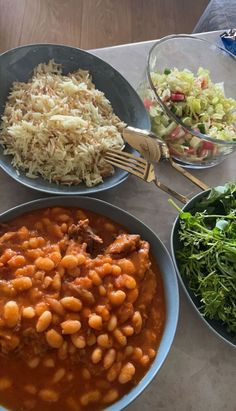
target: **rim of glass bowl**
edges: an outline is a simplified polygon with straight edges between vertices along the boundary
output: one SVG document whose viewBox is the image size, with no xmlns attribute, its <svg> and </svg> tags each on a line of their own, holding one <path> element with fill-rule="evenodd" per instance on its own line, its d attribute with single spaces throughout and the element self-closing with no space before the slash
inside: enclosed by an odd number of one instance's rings
<svg viewBox="0 0 236 411">
<path fill-rule="evenodd" d="M 181 125 L 186 131 L 202 139 L 210 141 L 218 144 L 229 145 L 236 145 L 236 141 L 228 141 L 217 139 L 194 130 L 190 127 L 184 124 L 179 117 L 176 116 L 165 104 L 159 96 L 156 91 L 156 89 L 152 81 L 151 76 L 150 61 L 152 57 L 152 54 L 155 48 L 160 44 L 168 40 L 180 38 L 192 39 L 197 40 L 206 44 L 211 47 L 213 46 L 217 49 L 222 51 L 230 57 L 236 61 L 236 57 L 230 52 L 226 50 L 222 47 L 208 41 L 204 39 L 190 35 L 181 34 L 177 35 L 172 35 L 166 36 L 156 41 L 152 47 L 149 52 L 147 64 L 147 74 L 150 85 L 158 101 L 162 108 L 176 123 Z"/>
</svg>

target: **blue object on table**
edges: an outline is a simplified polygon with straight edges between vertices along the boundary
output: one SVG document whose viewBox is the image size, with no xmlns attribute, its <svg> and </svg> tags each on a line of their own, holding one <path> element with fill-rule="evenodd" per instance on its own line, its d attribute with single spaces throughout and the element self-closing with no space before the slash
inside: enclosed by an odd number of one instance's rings
<svg viewBox="0 0 236 411">
<path fill-rule="evenodd" d="M 222 34 L 220 36 L 224 46 L 226 50 L 227 50 L 233 54 L 236 55 L 236 29 L 232 29 L 228 30 Z"/>
</svg>

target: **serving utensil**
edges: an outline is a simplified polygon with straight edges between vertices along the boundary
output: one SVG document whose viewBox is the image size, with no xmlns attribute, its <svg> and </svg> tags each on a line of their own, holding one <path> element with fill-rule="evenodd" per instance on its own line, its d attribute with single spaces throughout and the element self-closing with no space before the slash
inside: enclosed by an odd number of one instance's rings
<svg viewBox="0 0 236 411">
<path fill-rule="evenodd" d="M 152 182 L 163 191 L 174 197 L 178 200 L 185 204 L 190 200 L 187 197 L 175 191 L 158 180 L 155 174 L 155 169 L 153 163 L 162 160 L 168 160 L 173 168 L 203 190 L 209 189 L 210 187 L 174 162 L 170 155 L 168 147 L 165 142 L 164 142 L 151 132 L 130 127 L 126 127 L 123 131 L 123 136 L 126 142 L 138 151 L 143 157 L 139 157 L 120 150 L 111 149 L 106 152 L 104 157 L 107 162 L 136 176 L 149 183 Z"/>
<path fill-rule="evenodd" d="M 163 191 L 174 197 L 178 200 L 185 204 L 188 202 L 188 198 L 178 193 L 159 181 L 155 176 L 155 172 L 154 165 L 142 157 L 138 157 L 128 153 L 117 150 L 110 149 L 106 153 L 104 157 L 106 161 L 116 167 L 123 169 L 145 181 L 149 183 L 152 182 L 159 188 Z"/>
<path fill-rule="evenodd" d="M 209 186 L 194 176 L 189 172 L 185 169 L 178 165 L 172 158 L 169 151 L 167 144 L 156 135 L 152 132 L 147 130 L 143 130 L 131 127 L 126 127 L 123 131 L 123 137 L 128 144 L 136 150 L 148 161 L 152 163 L 154 162 L 158 162 L 161 160 L 167 160 L 170 164 L 175 170 L 183 175 L 193 183 L 199 187 L 203 190 L 209 189 Z"/>
</svg>

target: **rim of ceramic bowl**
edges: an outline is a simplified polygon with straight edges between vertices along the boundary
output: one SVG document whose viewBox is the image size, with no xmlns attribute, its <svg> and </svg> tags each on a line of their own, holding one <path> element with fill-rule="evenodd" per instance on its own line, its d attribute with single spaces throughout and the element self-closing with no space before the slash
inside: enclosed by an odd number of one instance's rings
<svg viewBox="0 0 236 411">
<path fill-rule="evenodd" d="M 172 226 L 170 242 L 172 259 L 174 264 L 176 273 L 177 273 L 178 279 L 185 294 L 193 307 L 208 328 L 220 339 L 232 347 L 236 349 L 236 345 L 215 329 L 213 325 L 200 313 L 199 309 L 191 297 L 188 285 L 186 286 L 180 273 L 179 267 L 177 263 L 176 250 L 175 242 L 176 232 L 180 219 L 178 214 Z M 189 211 L 189 207 L 194 206 L 195 202 L 203 197 L 208 195 L 211 190 L 211 188 L 207 190 L 197 194 L 189 200 L 187 204 L 182 207 L 182 211 Z"/>
<path fill-rule="evenodd" d="M 146 73 L 147 71 L 148 80 L 152 90 L 153 91 L 158 102 L 162 108 L 168 115 L 171 118 L 178 124 L 182 126 L 186 131 L 195 136 L 202 139 L 210 141 L 217 144 L 236 146 L 236 141 L 227 141 L 219 139 L 216 139 L 212 137 L 199 132 L 184 124 L 180 118 L 175 115 L 166 105 L 162 100 L 157 93 L 151 77 L 151 70 L 150 63 L 154 49 L 160 44 L 173 39 L 189 39 L 196 40 L 203 43 L 207 44 L 209 47 L 213 47 L 217 50 L 223 52 L 230 57 L 236 62 L 236 57 L 232 53 L 220 46 L 216 44 L 212 43 L 207 40 L 195 36 L 183 34 L 173 35 L 166 36 L 156 41 L 150 50 L 148 55 Z"/>
<path fill-rule="evenodd" d="M 66 196 L 71 196 L 76 195 L 83 196 L 96 194 L 114 188 L 127 180 L 130 174 L 124 170 L 118 170 L 122 172 L 122 174 L 119 178 L 115 178 L 115 172 L 114 174 L 104 179 L 104 181 L 93 187 L 87 187 L 83 184 L 73 185 L 74 191 L 67 190 L 63 191 L 60 184 L 57 186 L 54 182 L 52 186 L 46 186 L 46 183 L 50 183 L 39 175 L 39 185 L 33 183 L 38 179 L 32 179 L 32 181 L 21 179 L 21 172 L 25 175 L 24 171 L 21 170 L 19 174 L 11 172 L 6 163 L 0 160 L 0 168 L 8 175 L 20 184 L 33 190 L 51 195 Z M 101 61 L 105 66 L 109 67 L 116 72 L 125 84 L 129 86 L 136 98 L 143 107 L 143 112 L 145 116 L 145 122 L 146 124 L 145 129 L 150 129 L 151 127 L 150 120 L 144 106 L 141 98 L 135 89 L 123 75 L 111 64 L 89 51 L 76 47 L 64 44 L 48 43 L 42 43 L 32 43 L 18 46 L 7 50 L 0 54 L 1 57 L 10 53 L 14 53 L 15 50 L 40 46 L 41 47 L 55 46 L 60 48 L 61 47 L 71 49 L 75 49 L 93 57 L 97 60 Z M 124 146 L 129 148 L 131 154 L 135 154 L 137 152 L 125 142 Z M 107 178 L 111 178 L 112 179 L 106 187 Z M 40 185 L 42 179 L 45 186 Z M 86 191 L 82 190 L 86 187 Z"/>
<path fill-rule="evenodd" d="M 109 215 L 109 218 L 116 220 L 125 226 L 127 225 L 127 230 L 131 225 L 135 226 L 135 231 L 139 226 L 139 231 L 142 231 L 142 237 L 144 232 L 148 233 L 151 238 L 151 246 L 155 241 L 158 245 L 158 265 L 167 266 L 166 270 L 161 269 L 161 275 L 163 280 L 165 293 L 166 307 L 167 307 L 165 325 L 161 340 L 157 352 L 157 354 L 151 366 L 137 385 L 115 403 L 103 410 L 106 411 L 120 411 L 125 408 L 139 396 L 152 381 L 164 363 L 168 355 L 173 342 L 177 327 L 179 312 L 179 294 L 177 277 L 173 262 L 167 249 L 156 233 L 149 227 L 132 214 L 114 205 L 99 199 L 84 196 L 80 197 L 76 196 L 55 196 L 35 200 L 20 204 L 7 210 L 0 215 L 0 220 L 7 221 L 28 212 L 46 207 L 52 207 L 57 205 L 72 207 L 81 207 L 92 211 L 102 215 Z M 0 410 L 4 411 L 8 411 L 7 409 L 0 406 Z"/>
</svg>

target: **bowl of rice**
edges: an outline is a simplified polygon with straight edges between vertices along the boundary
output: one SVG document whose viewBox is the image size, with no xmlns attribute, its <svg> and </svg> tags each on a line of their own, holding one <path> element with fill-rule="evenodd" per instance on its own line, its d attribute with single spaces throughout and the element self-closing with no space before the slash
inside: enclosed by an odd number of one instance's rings
<svg viewBox="0 0 236 411">
<path fill-rule="evenodd" d="M 41 44 L 18 47 L 0 55 L 0 165 L 3 170 L 20 183 L 37 190 L 54 194 L 87 194 L 106 190 L 119 184 L 127 178 L 128 172 L 115 169 L 105 161 L 104 154 L 109 149 L 123 149 L 124 143 L 122 132 L 126 125 L 142 128 L 150 128 L 149 120 L 139 97 L 129 84 L 114 68 L 94 55 L 79 49 L 61 45 Z M 132 148 L 125 146 L 125 151 L 132 152 Z"/>
</svg>

